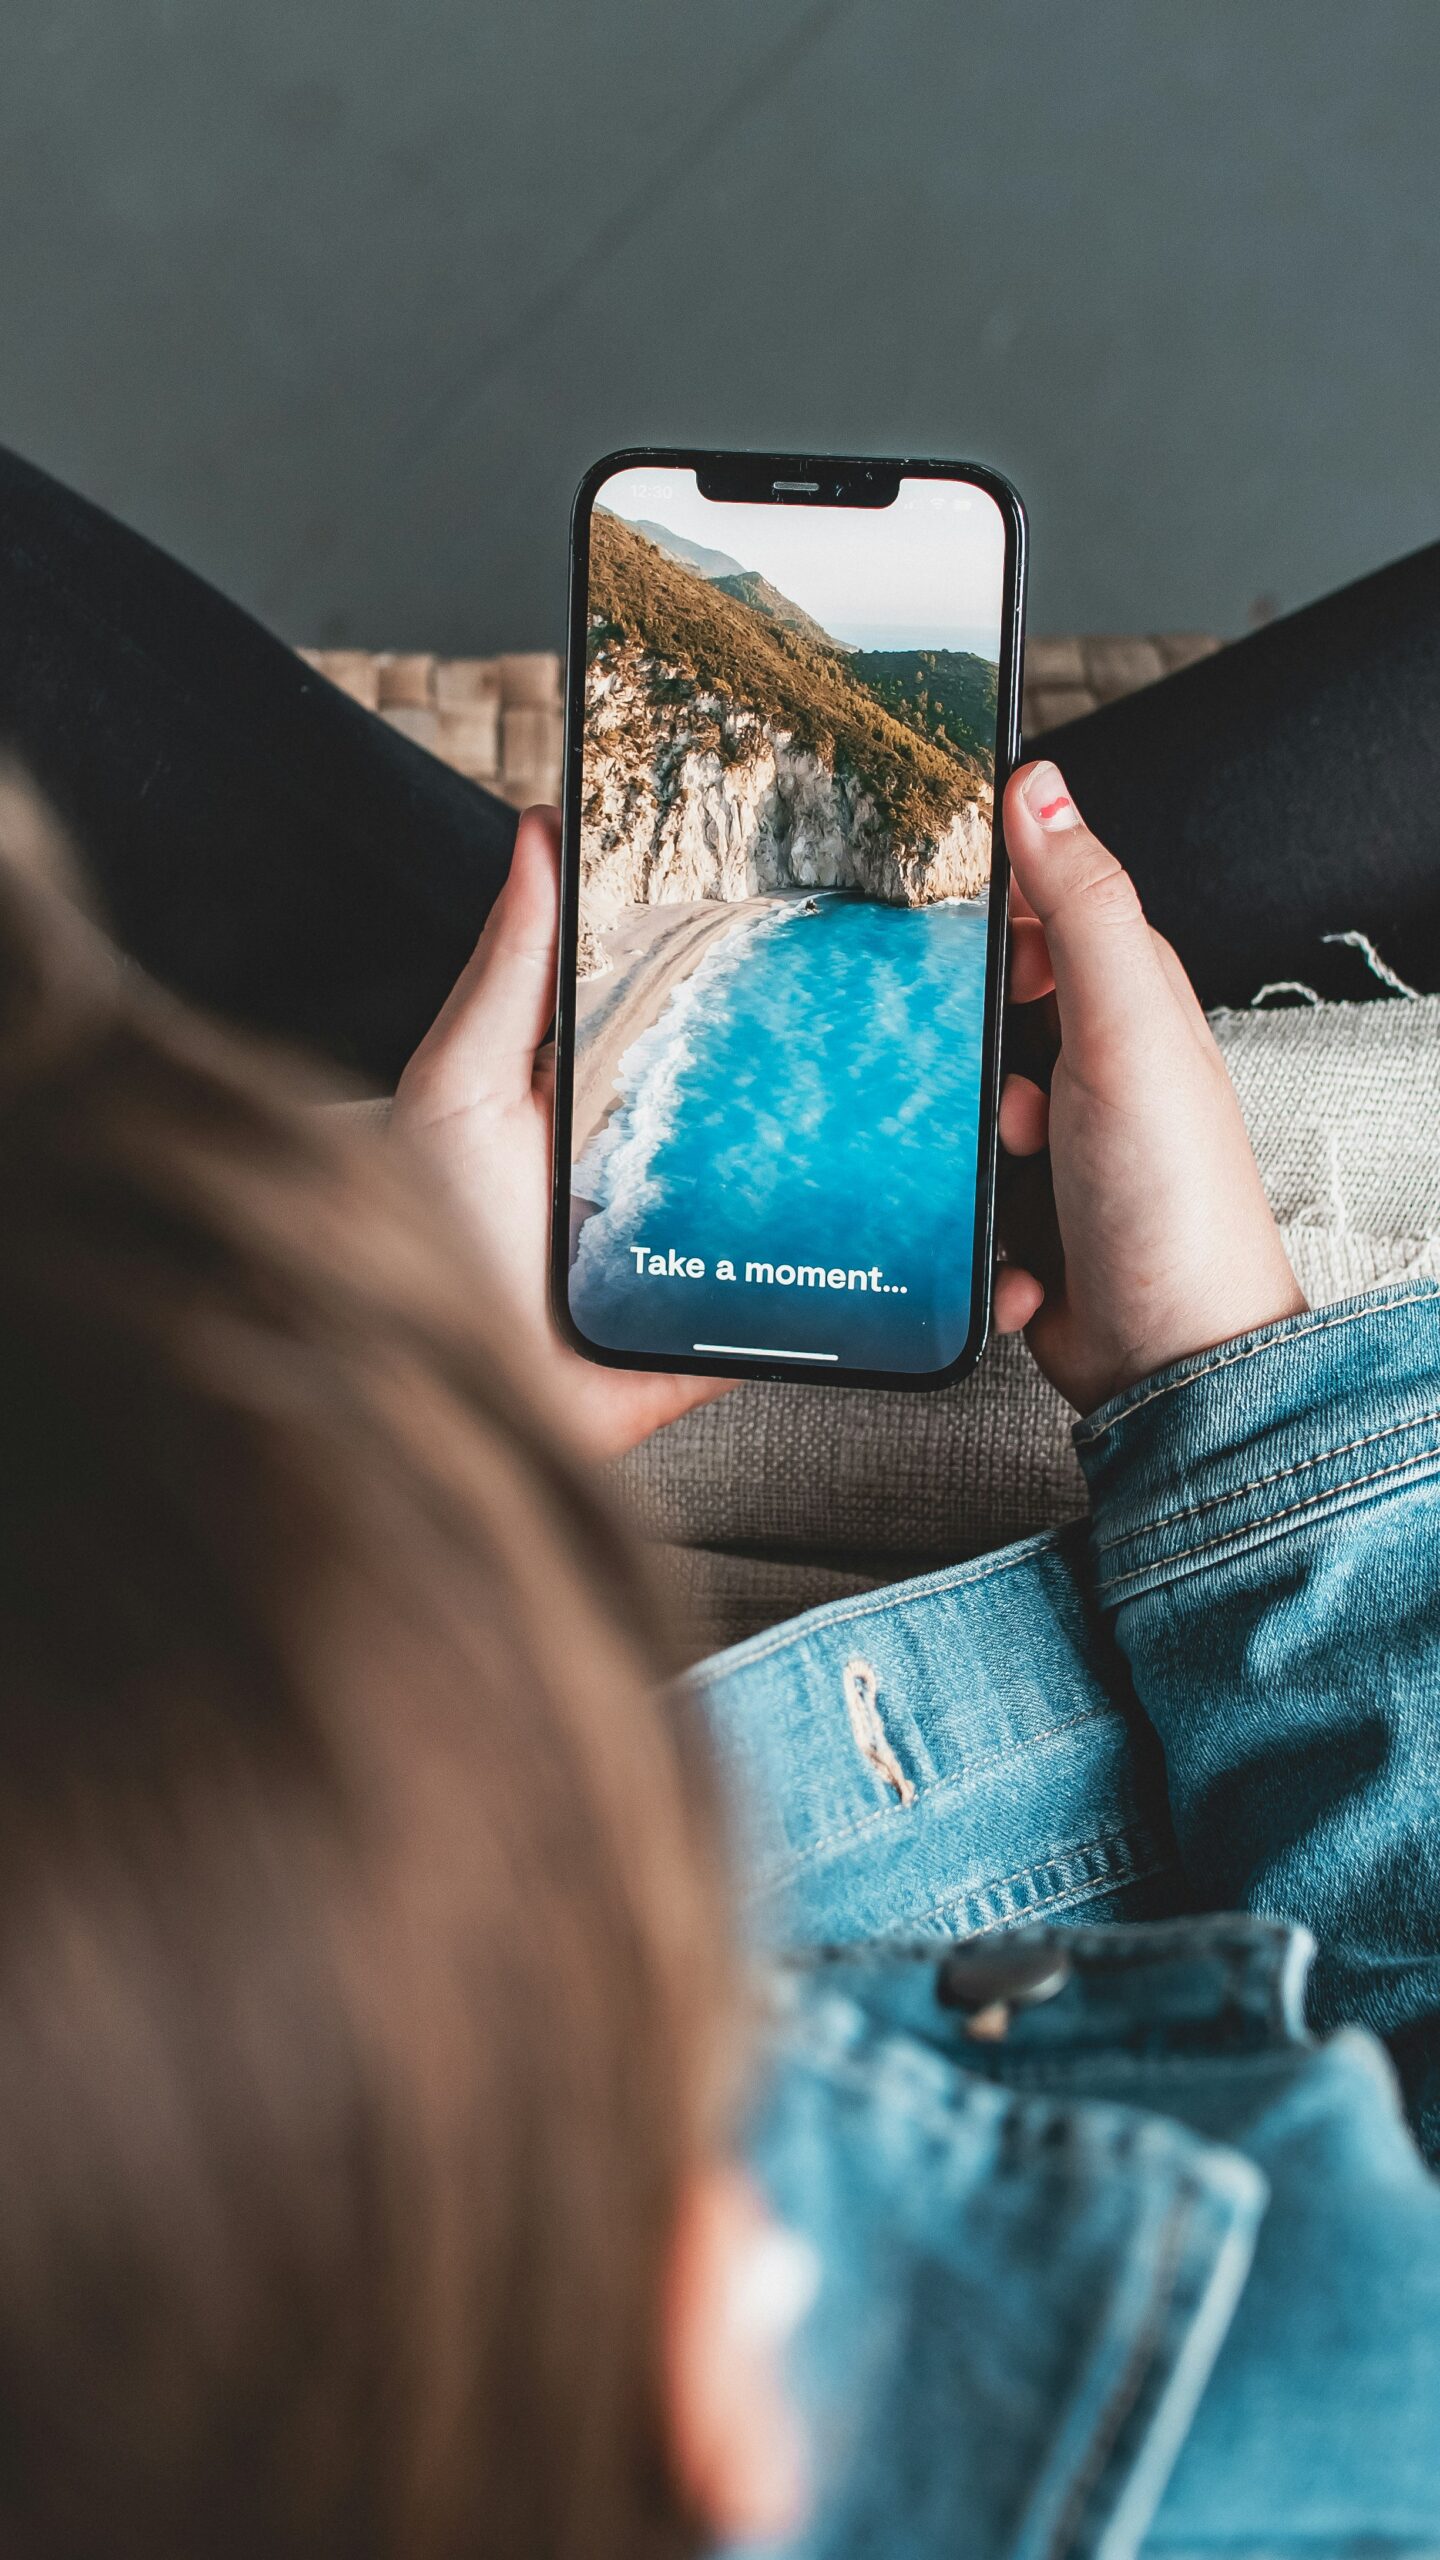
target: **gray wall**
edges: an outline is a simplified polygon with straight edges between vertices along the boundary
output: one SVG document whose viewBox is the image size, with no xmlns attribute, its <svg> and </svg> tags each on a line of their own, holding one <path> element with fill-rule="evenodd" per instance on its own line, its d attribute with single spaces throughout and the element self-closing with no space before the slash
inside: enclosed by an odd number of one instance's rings
<svg viewBox="0 0 1440 2560">
<path fill-rule="evenodd" d="M 973 454 L 1011 471 L 1032 506 L 1036 628 L 1242 627 L 1261 598 L 1284 608 L 1440 533 L 1435 396 L 1440 388 L 1440 9 L 1433 0 L 588 0 L 4 0 L 0 23 L 0 436 L 133 520 L 299 639 L 479 650 L 548 644 L 561 631 L 565 509 L 580 467 L 605 447 L 643 438 Z"/>
</svg>

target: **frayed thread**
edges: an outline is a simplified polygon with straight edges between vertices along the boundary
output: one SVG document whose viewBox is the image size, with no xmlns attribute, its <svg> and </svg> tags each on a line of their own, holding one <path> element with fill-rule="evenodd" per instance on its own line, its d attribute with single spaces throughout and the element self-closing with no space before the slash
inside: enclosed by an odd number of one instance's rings
<svg viewBox="0 0 1440 2560">
<path fill-rule="evenodd" d="M 1265 982 L 1250 999 L 1250 1009 L 1263 1008 L 1269 998 L 1283 995 L 1295 995 L 1313 1007 L 1319 1008 L 1323 1002 L 1318 992 L 1304 982 L 1296 980 Z"/>
<path fill-rule="evenodd" d="M 1408 1000 L 1421 1000 L 1421 991 L 1401 978 L 1380 955 L 1370 937 L 1357 928 L 1341 932 L 1328 933 L 1320 937 L 1324 943 L 1348 946 L 1360 951 L 1372 973 L 1395 993 Z"/>
<path fill-rule="evenodd" d="M 1324 944 L 1349 947 L 1359 952 L 1373 975 L 1395 994 L 1407 1000 L 1422 1001 L 1422 992 L 1406 981 L 1385 961 L 1371 938 L 1358 928 L 1325 933 L 1320 938 Z M 1264 983 L 1250 999 L 1250 1010 L 1264 1008 L 1271 998 L 1292 996 L 1317 1009 L 1324 1001 L 1318 992 L 1306 982 L 1292 979 Z"/>
</svg>

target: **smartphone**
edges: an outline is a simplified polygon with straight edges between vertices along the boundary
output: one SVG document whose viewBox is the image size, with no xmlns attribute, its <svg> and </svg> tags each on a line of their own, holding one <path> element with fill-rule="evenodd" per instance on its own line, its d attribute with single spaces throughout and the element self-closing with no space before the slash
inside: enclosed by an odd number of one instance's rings
<svg viewBox="0 0 1440 2560">
<path fill-rule="evenodd" d="M 574 505 L 567 708 L 552 1284 L 557 1323 L 586 1357 L 615 1367 L 919 1389 L 953 1382 L 978 1360 L 989 1326 L 998 1063 L 1005 965 L 1006 869 L 996 830 L 997 797 L 1016 755 L 1027 526 L 1017 493 L 993 471 L 955 462 L 640 449 L 611 454 L 586 473 Z"/>
</svg>

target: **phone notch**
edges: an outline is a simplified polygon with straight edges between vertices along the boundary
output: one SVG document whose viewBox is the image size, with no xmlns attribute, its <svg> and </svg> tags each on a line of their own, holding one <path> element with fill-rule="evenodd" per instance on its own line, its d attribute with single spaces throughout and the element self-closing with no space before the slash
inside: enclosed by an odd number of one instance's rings
<svg viewBox="0 0 1440 2560">
<path fill-rule="evenodd" d="M 901 476 L 898 466 L 868 461 L 754 454 L 721 456 L 696 468 L 696 483 L 700 498 L 714 504 L 879 508 L 891 507 L 898 496 Z"/>
</svg>

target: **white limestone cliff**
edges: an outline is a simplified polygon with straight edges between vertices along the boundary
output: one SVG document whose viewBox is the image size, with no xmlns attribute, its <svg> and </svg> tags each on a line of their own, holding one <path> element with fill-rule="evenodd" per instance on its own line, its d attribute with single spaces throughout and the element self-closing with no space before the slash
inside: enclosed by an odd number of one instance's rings
<svg viewBox="0 0 1440 2560">
<path fill-rule="evenodd" d="M 982 894 L 989 878 L 992 795 L 987 785 L 961 774 L 954 807 L 929 834 L 901 840 L 861 784 L 775 724 L 687 681 L 631 643 L 607 650 L 589 669 L 582 846 L 585 923 L 580 967 L 599 965 L 593 937 L 628 905 L 741 899 L 789 887 L 847 887 L 888 903 L 912 905 Z"/>
</svg>

